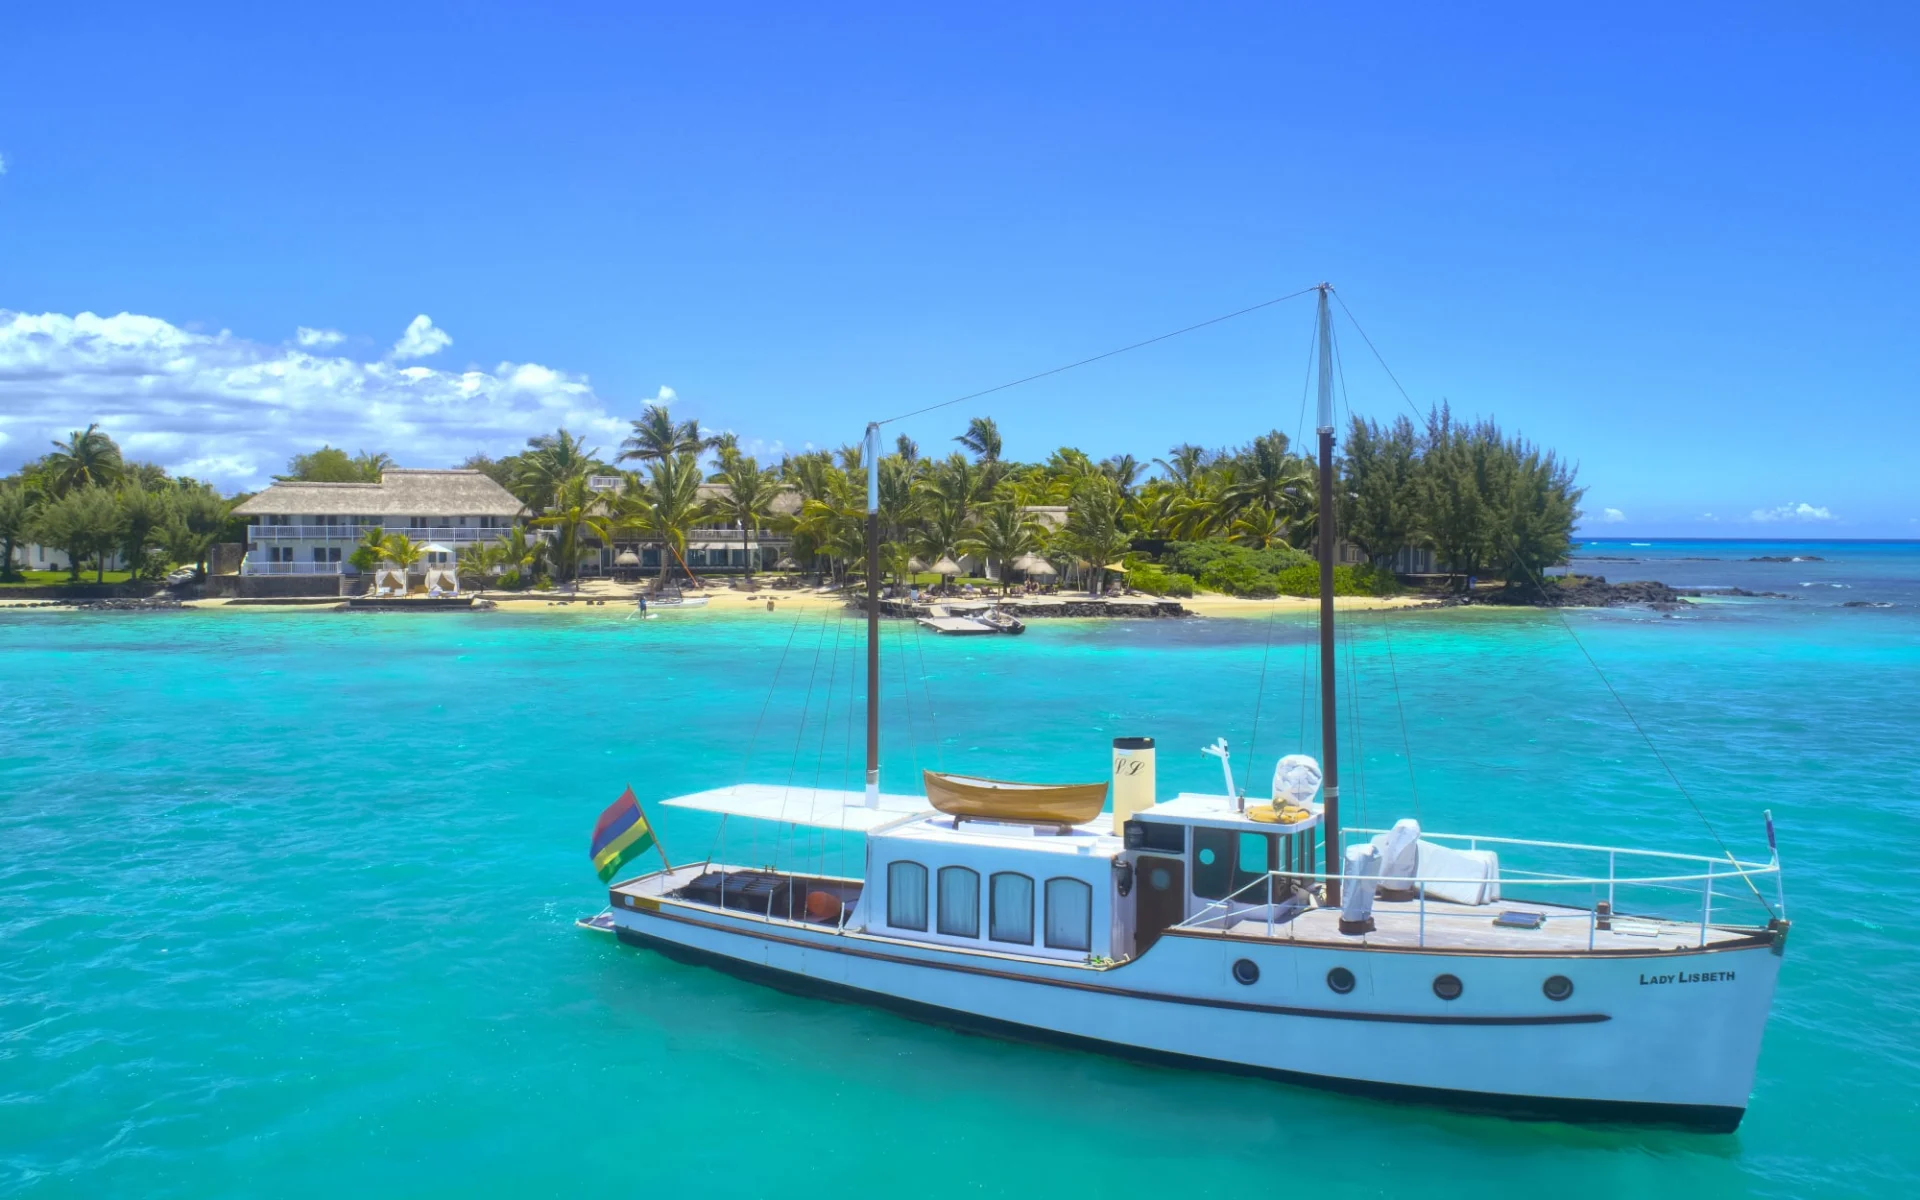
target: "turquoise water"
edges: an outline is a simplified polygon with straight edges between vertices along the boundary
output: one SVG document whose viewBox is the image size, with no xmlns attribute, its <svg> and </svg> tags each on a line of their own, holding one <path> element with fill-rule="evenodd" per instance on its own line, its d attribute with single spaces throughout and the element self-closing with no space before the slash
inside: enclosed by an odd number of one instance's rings
<svg viewBox="0 0 1920 1200">
<path fill-rule="evenodd" d="M 575 931 L 570 922 L 603 902 L 585 856 L 592 819 L 630 781 L 644 800 L 742 778 L 838 785 L 859 777 L 846 700 L 859 666 L 859 628 L 838 616 L 680 614 L 641 623 L 614 609 L 440 618 L 266 612 L 0 616 L 0 1194 L 38 1196 L 508 1196 L 710 1186 L 746 1196 L 832 1188 L 849 1195 L 1264 1194 L 1332 1185 L 1376 1196 L 1907 1195 L 1920 1180 L 1920 932 L 1920 800 L 1920 608 L 1843 609 L 1834 601 L 1724 601 L 1683 616 L 1583 612 L 1568 618 L 1731 847 L 1764 856 L 1760 809 L 1776 812 L 1795 927 L 1747 1123 L 1732 1137 L 1519 1123 L 1401 1107 L 953 1034 L 873 1011 L 789 997 Z M 1712 842 L 1552 614 L 1454 611 L 1359 617 L 1349 625 L 1358 735 L 1347 778 L 1353 820 L 1379 824 L 1416 811 L 1427 827 L 1712 850 Z M 1223 734 L 1264 773 L 1312 732 L 1305 623 L 1295 619 L 1036 624 L 1024 639 L 924 640 L 889 626 L 886 778 L 903 789 L 917 764 L 1097 779 L 1115 734 L 1156 735 L 1163 788 L 1216 789 L 1219 768 L 1197 748 Z M 702 816 L 654 809 L 670 854 L 704 857 L 716 827 Z M 735 824 L 733 857 L 837 857 L 819 842 L 751 844 Z M 1833 572 L 1920 579 L 1920 552 Z"/>
</svg>

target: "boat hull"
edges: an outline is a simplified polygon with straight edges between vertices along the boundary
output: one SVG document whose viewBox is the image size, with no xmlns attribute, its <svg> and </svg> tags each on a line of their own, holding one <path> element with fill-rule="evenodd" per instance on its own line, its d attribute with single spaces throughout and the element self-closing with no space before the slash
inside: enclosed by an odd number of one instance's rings
<svg viewBox="0 0 1920 1200">
<path fill-rule="evenodd" d="M 620 939 L 787 991 L 873 1005 L 937 1024 L 1172 1065 L 1263 1077 L 1340 1092 L 1520 1118 L 1655 1124 L 1722 1132 L 1737 1128 L 1745 1108 L 1780 957 L 1764 940 L 1701 953 L 1566 958 L 1347 950 L 1200 933 L 1168 934 L 1134 962 L 1103 970 L 1002 955 L 974 954 L 659 901 L 624 907 L 616 896 L 615 925 Z M 1451 1004 L 1434 997 L 1431 980 L 1440 973 L 1459 976 L 1467 990 Z M 1574 995 L 1559 1003 L 1544 999 L 1540 981 L 1554 973 L 1574 980 Z M 1337 966 L 1353 971 L 1357 985 L 1345 996 L 1328 991 L 1325 974 Z M 1241 960 L 1256 965 L 1255 984 L 1236 983 L 1233 968 Z"/>
</svg>

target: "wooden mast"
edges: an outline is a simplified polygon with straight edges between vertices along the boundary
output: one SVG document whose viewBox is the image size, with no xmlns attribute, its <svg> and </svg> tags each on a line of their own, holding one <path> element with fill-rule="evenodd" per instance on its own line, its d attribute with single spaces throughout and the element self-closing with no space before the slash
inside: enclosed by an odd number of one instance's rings
<svg viewBox="0 0 1920 1200">
<path fill-rule="evenodd" d="M 869 423 L 866 433 L 865 458 L 867 473 L 866 564 L 867 653 L 866 762 L 864 802 L 868 807 L 877 808 L 879 804 L 879 615 L 880 544 L 879 527 L 879 424 Z"/>
<path fill-rule="evenodd" d="M 1318 367 L 1317 427 L 1318 439 L 1318 521 L 1320 672 L 1326 899 L 1330 906 L 1340 905 L 1341 859 L 1337 749 L 1336 660 L 1334 637 L 1334 566 L 1336 535 L 1333 453 L 1332 355 L 1329 302 L 1330 284 L 1317 285 Z"/>
</svg>

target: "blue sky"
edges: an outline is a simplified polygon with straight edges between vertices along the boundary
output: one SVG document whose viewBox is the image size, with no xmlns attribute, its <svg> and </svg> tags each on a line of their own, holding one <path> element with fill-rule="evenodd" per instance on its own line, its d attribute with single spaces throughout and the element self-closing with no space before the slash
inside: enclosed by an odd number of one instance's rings
<svg viewBox="0 0 1920 1200">
<path fill-rule="evenodd" d="M 1376 5 L 1342 14 L 1317 6 L 555 6 L 556 10 L 415 6 L 41 6 L 11 14 L 0 71 L 0 470 L 43 450 L 46 438 L 97 417 L 141 454 L 239 487 L 323 439 L 434 466 L 568 420 L 610 447 L 621 422 L 655 396 L 767 450 L 855 440 L 864 421 L 988 386 L 1331 279 L 1415 399 L 1489 415 L 1579 460 L 1592 532 L 1644 534 L 1920 536 L 1914 223 L 1920 27 L 1912 7 Z M 906 425 L 925 447 L 941 446 L 976 412 L 996 417 L 1015 456 L 1038 457 L 1063 442 L 1150 458 L 1178 440 L 1217 444 L 1298 425 L 1311 311 L 1304 299 Z M 1388 417 L 1406 408 L 1349 328 L 1342 350 L 1354 410 Z"/>
</svg>

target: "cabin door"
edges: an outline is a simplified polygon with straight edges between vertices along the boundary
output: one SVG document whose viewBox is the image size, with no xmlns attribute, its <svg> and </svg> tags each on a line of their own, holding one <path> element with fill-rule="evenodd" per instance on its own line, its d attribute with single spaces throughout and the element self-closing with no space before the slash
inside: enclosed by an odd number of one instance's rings
<svg viewBox="0 0 1920 1200">
<path fill-rule="evenodd" d="M 1184 862 L 1178 858 L 1143 855 L 1137 859 L 1133 893 L 1135 900 L 1135 955 L 1143 954 L 1165 929 L 1185 919 L 1185 893 Z"/>
</svg>

